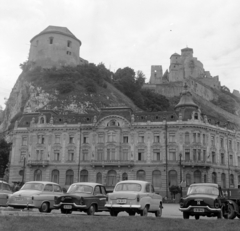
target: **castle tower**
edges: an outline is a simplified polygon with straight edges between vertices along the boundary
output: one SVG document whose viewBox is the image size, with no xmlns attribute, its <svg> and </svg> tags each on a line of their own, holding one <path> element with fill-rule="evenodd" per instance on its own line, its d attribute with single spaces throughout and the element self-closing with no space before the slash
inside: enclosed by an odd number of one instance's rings
<svg viewBox="0 0 240 231">
<path fill-rule="evenodd" d="M 149 83 L 152 84 L 161 84 L 162 82 L 162 74 L 163 76 L 162 70 L 162 66 L 160 65 L 152 65 L 151 68 L 151 74 Z"/>
<path fill-rule="evenodd" d="M 169 80 L 170 82 L 183 81 L 184 77 L 183 67 L 182 60 L 181 56 L 179 54 L 175 53 L 171 55 L 170 59 L 169 76 Z"/>
<path fill-rule="evenodd" d="M 186 57 L 191 57 L 192 59 L 193 55 L 193 49 L 191 48 L 186 47 L 186 48 L 181 49 L 181 55 L 183 59 L 183 61 L 184 61 Z"/>
<path fill-rule="evenodd" d="M 29 55 L 29 61 L 34 62 L 35 66 L 40 66 L 44 68 L 50 68 L 54 66 L 56 67 L 67 66 L 76 66 L 80 64 L 81 60 L 79 56 L 81 41 L 77 38 L 65 27 L 52 26 L 48 26 L 47 28 L 32 38 L 30 42 L 31 44 Z"/>
</svg>

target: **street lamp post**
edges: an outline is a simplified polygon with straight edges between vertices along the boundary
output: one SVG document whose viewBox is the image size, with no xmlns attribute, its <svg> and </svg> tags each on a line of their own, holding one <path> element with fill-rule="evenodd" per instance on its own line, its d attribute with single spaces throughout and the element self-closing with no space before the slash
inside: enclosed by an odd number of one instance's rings
<svg viewBox="0 0 240 231">
<path fill-rule="evenodd" d="M 168 146 L 167 131 L 168 127 L 167 126 L 167 120 L 165 120 L 165 149 L 166 165 L 166 196 L 168 199 L 168 150 L 167 152 Z"/>
<path fill-rule="evenodd" d="M 180 166 L 180 194 L 182 198 L 182 184 L 181 186 L 182 180 L 182 161 L 181 163 L 182 154 L 181 153 L 179 154 L 180 160 L 179 164 Z"/>
<path fill-rule="evenodd" d="M 227 152 L 228 162 L 228 191 L 227 189 L 228 193 L 228 199 L 230 199 L 230 170 L 229 155 L 229 136 L 228 127 L 229 121 L 227 121 L 227 128 L 226 126 L 227 130 L 227 150 L 226 154 Z"/>
</svg>

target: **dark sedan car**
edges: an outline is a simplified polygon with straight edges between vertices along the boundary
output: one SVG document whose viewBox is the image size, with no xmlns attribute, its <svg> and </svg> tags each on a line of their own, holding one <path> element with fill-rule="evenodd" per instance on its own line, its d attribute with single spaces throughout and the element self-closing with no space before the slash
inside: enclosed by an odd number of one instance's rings
<svg viewBox="0 0 240 231">
<path fill-rule="evenodd" d="M 209 183 L 199 183 L 197 184 L 192 184 L 188 189 L 186 197 L 180 199 L 180 209 L 183 213 L 183 218 L 185 219 L 189 219 L 189 216 L 195 216 L 195 219 L 199 219 L 200 216 L 215 217 L 221 219 L 223 210 L 224 204 L 226 200 L 222 192 L 222 191 L 221 187 L 217 184 Z"/>
<path fill-rule="evenodd" d="M 61 209 L 61 213 L 68 214 L 72 213 L 72 211 L 81 211 L 85 212 L 89 215 L 93 215 L 96 213 L 94 212 L 108 211 L 108 210 L 105 206 L 105 204 L 107 199 L 107 195 L 105 187 L 103 185 L 96 183 L 84 182 L 80 182 L 82 183 L 75 183 L 70 186 L 66 194 L 64 195 L 59 197 L 55 197 L 55 201 L 54 208 L 57 209 Z"/>
</svg>

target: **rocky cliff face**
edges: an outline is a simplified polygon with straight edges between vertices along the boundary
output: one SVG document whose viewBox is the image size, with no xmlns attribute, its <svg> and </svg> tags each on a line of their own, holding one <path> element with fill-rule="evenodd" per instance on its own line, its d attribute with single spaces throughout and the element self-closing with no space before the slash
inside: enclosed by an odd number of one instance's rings
<svg viewBox="0 0 240 231">
<path fill-rule="evenodd" d="M 71 92 L 62 94 L 57 89 L 59 82 L 64 81 L 62 85 L 69 83 L 62 79 L 59 81 L 46 80 L 46 78 L 41 80 L 42 74 L 37 75 L 36 79 L 36 73 L 32 73 L 23 72 L 19 77 L 14 87 L 6 104 L 6 107 L 2 114 L 2 121 L 0 127 L 0 132 L 4 132 L 13 128 L 15 121 L 19 119 L 23 113 L 30 113 L 42 109 L 65 110 L 76 112 L 74 113 L 85 114 L 95 111 L 99 111 L 101 107 L 105 107 L 113 105 L 126 105 L 135 110 L 139 109 L 133 104 L 131 100 L 109 83 L 106 82 L 104 87 L 98 86 L 96 83 L 96 92 L 89 93 L 84 87 L 84 82 L 72 83 L 75 86 Z M 34 78 L 30 75 L 35 75 Z M 65 75 L 64 78 L 68 78 Z"/>
</svg>

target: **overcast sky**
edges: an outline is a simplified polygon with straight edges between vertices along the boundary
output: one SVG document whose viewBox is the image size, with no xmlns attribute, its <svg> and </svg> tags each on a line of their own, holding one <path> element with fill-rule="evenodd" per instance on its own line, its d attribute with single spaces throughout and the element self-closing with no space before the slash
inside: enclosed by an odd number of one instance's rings
<svg viewBox="0 0 240 231">
<path fill-rule="evenodd" d="M 187 47 L 193 48 L 195 57 L 203 63 L 204 69 L 210 71 L 213 77 L 218 75 L 222 85 L 229 87 L 231 91 L 235 89 L 240 91 L 240 1 L 236 0 L 121 0 L 0 0 L 0 105 L 4 106 L 4 98 L 8 98 L 13 87 L 21 71 L 19 64 L 27 60 L 30 46 L 30 39 L 50 25 L 66 27 L 83 43 L 80 49 L 80 56 L 85 59 L 96 64 L 104 63 L 107 68 L 115 72 L 118 68 L 131 67 L 136 71 L 141 70 L 149 81 L 151 65 L 162 65 L 164 73 L 169 67 L 169 58 L 174 52 L 181 53 L 181 49 Z"/>
</svg>

